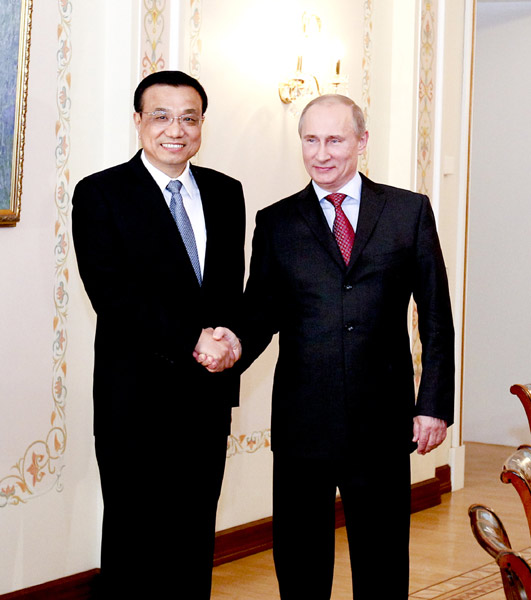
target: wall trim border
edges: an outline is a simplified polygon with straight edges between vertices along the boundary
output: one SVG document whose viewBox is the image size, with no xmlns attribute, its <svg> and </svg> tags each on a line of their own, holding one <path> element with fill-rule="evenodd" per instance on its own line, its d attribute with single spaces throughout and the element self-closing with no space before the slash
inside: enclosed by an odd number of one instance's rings
<svg viewBox="0 0 531 600">
<path fill-rule="evenodd" d="M 0 600 L 87 600 L 93 597 L 94 583 L 100 569 L 93 569 L 88 571 L 45 583 L 2 595 L 0 595 Z"/>
</svg>

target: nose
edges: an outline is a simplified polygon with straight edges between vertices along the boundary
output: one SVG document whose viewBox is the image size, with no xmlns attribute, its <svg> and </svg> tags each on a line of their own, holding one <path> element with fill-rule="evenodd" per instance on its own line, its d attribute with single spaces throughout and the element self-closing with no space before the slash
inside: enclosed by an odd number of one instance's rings
<svg viewBox="0 0 531 600">
<path fill-rule="evenodd" d="M 166 127 L 165 132 L 168 135 L 174 137 L 180 137 L 183 133 L 184 129 L 180 121 L 176 118 L 174 118 L 172 123 L 171 123 Z"/>
<path fill-rule="evenodd" d="M 318 161 L 322 162 L 326 162 L 330 157 L 330 155 L 328 151 L 326 143 L 322 142 L 320 142 L 315 156 Z"/>
</svg>

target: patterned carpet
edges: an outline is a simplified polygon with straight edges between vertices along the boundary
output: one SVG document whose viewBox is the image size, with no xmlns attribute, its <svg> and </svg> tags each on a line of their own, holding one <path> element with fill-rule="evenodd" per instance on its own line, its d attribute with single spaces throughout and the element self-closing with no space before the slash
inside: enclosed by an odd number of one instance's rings
<svg viewBox="0 0 531 600">
<path fill-rule="evenodd" d="M 505 598 L 499 569 L 496 563 L 493 561 L 479 568 L 462 574 L 425 589 L 419 590 L 409 595 L 409 600 L 473 600 L 481 598 L 490 599 Z M 521 553 L 527 561 L 531 561 L 531 548 L 519 552 Z"/>
</svg>

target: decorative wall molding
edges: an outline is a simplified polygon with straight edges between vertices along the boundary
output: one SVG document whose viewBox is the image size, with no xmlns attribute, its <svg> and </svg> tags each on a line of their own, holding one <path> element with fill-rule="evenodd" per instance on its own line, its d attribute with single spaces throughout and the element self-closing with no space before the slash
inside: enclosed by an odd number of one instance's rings
<svg viewBox="0 0 531 600">
<path fill-rule="evenodd" d="M 364 23 L 363 46 L 362 69 L 362 88 L 361 107 L 365 116 L 366 128 L 369 129 L 371 97 L 371 80 L 372 58 L 372 42 L 373 20 L 373 0 L 364 0 Z M 360 170 L 364 172 L 368 177 L 369 173 L 369 150 L 368 147 L 360 158 Z"/>
<path fill-rule="evenodd" d="M 433 190 L 433 174 L 435 86 L 436 30 L 437 0 L 422 0 L 419 58 L 418 122 L 417 129 L 417 191 L 431 197 Z M 416 304 L 412 303 L 412 351 L 415 386 L 418 391 L 422 372 L 422 349 L 418 327 L 418 317 Z"/>
<path fill-rule="evenodd" d="M 191 15 L 190 18 L 190 32 L 189 55 L 189 74 L 197 79 L 200 79 L 201 71 L 201 61 L 200 63 L 202 46 L 200 36 L 202 21 L 202 0 L 190 0 Z"/>
<path fill-rule="evenodd" d="M 51 389 L 53 404 L 48 431 L 40 439 L 30 443 L 17 463 L 11 467 L 11 472 L 0 479 L 0 508 L 11 505 L 19 505 L 53 490 L 62 491 L 61 473 L 64 466 L 63 459 L 67 441 L 66 418 L 66 408 L 67 388 L 66 384 L 67 366 L 66 356 L 68 343 L 67 325 L 68 285 L 69 278 L 68 259 L 71 244 L 68 229 L 68 218 L 70 203 L 69 181 L 71 82 L 70 66 L 72 49 L 71 34 L 72 2 L 67 0 L 58 0 L 59 20 L 57 31 L 58 42 L 57 59 L 57 96 L 56 147 L 55 151 L 56 167 L 55 201 L 56 215 L 54 230 L 55 239 L 54 252 L 55 260 L 53 338 L 52 348 L 53 364 L 53 378 Z"/>
<path fill-rule="evenodd" d="M 431 196 L 433 183 L 434 123 L 435 83 L 436 31 L 437 0 L 422 0 L 419 65 L 418 124 L 417 147 L 417 191 Z"/>
<path fill-rule="evenodd" d="M 166 0 L 144 0 L 142 19 L 145 37 L 141 42 L 143 49 L 143 55 L 141 61 L 141 79 L 152 73 L 165 69 L 168 55 L 169 31 L 166 27 Z"/>
<path fill-rule="evenodd" d="M 69 277 L 68 262 L 71 245 L 68 227 L 68 220 L 70 209 L 70 174 L 69 170 L 70 144 L 71 73 L 70 69 L 72 45 L 71 36 L 72 2 L 65 0 L 59 0 L 60 24 L 58 30 L 59 39 L 57 99 L 58 119 L 56 123 L 56 182 L 55 197 L 56 211 L 55 234 L 56 238 L 55 255 L 55 278 L 54 297 L 55 315 L 53 321 L 55 336 L 53 347 L 53 357 L 54 377 L 53 386 L 54 410 L 52 418 L 54 448 L 58 456 L 64 454 L 67 439 L 66 430 L 66 416 L 65 412 L 67 391 L 66 383 L 67 369 L 66 355 L 68 338 L 67 331 L 67 307 L 69 299 L 68 288 Z"/>
<path fill-rule="evenodd" d="M 227 459 L 237 454 L 254 453 L 262 449 L 270 448 L 271 444 L 271 432 L 269 428 L 263 431 L 254 432 L 250 435 L 242 434 L 238 436 L 230 435 L 228 439 L 227 452 Z"/>
</svg>

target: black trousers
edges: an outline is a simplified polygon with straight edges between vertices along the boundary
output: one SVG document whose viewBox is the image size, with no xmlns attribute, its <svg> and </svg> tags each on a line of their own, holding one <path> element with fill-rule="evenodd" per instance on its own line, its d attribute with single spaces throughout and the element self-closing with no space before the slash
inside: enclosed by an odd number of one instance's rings
<svg viewBox="0 0 531 600">
<path fill-rule="evenodd" d="M 231 409 L 225 406 L 188 415 L 177 428 L 173 423 L 173 435 L 167 434 L 168 423 L 161 424 L 161 431 L 150 429 L 127 439 L 110 438 L 96 439 L 96 450 L 100 473 L 104 505 L 101 564 L 97 598 L 190 598 L 205 600 L 210 599 L 216 513 L 225 464 Z"/>
<path fill-rule="evenodd" d="M 345 514 L 352 576 L 353 596 L 355 600 L 367 600 L 385 596 L 398 600 L 407 600 L 409 577 L 410 473 L 410 458 L 407 452 L 394 456 L 393 448 L 389 447 L 385 452 L 368 449 L 360 455 L 334 460 L 309 459 L 275 454 L 273 480 L 273 549 L 275 566 L 282 600 L 330 600 L 334 569 L 336 488 L 339 488 Z"/>
</svg>

